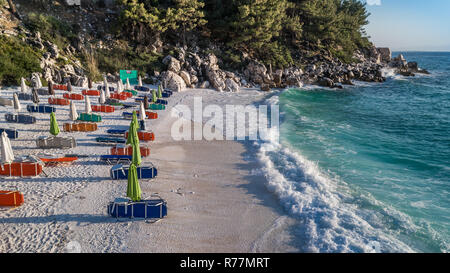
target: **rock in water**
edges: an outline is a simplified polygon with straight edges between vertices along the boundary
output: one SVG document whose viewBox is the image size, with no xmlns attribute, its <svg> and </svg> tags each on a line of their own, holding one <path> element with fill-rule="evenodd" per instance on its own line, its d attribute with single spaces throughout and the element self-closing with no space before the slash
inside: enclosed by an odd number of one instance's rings
<svg viewBox="0 0 450 273">
<path fill-rule="evenodd" d="M 329 78 L 325 77 L 320 79 L 319 80 L 318 82 L 319 86 L 326 87 L 330 87 L 330 88 L 334 86 L 334 81 Z"/>
<path fill-rule="evenodd" d="M 384 47 L 386 48 L 377 48 L 378 53 L 381 55 L 381 61 L 385 63 L 389 63 L 391 60 L 391 52 L 390 48 Z"/>
</svg>

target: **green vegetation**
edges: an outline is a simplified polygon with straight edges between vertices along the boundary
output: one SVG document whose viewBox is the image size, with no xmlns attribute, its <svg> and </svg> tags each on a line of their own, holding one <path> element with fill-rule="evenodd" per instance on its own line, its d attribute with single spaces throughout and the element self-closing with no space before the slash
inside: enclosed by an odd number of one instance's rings
<svg viewBox="0 0 450 273">
<path fill-rule="evenodd" d="M 20 77 L 29 77 L 32 72 L 41 72 L 40 63 L 40 53 L 34 51 L 31 47 L 15 37 L 0 35 L 0 83 L 6 85 L 20 85 Z"/>
<path fill-rule="evenodd" d="M 40 13 L 36 13 L 32 12 L 27 15 L 24 21 L 27 27 L 33 32 L 39 31 L 43 39 L 51 42 L 55 44 L 60 48 L 64 48 L 69 45 L 72 40 L 77 37 L 76 27 L 70 25 L 64 22 L 53 16 Z"/>
<path fill-rule="evenodd" d="M 130 30 L 135 43 L 147 43 L 156 37 L 162 37 L 169 42 L 182 40 L 184 44 L 189 43 L 188 37 L 190 33 L 200 34 L 203 38 L 221 42 L 226 45 L 225 54 L 230 66 L 235 66 L 240 59 L 239 55 L 234 52 L 240 51 L 275 67 L 284 67 L 297 62 L 293 56 L 296 51 L 307 44 L 328 50 L 335 56 L 349 63 L 355 49 L 371 45 L 363 28 L 367 23 L 368 14 L 365 8 L 365 4 L 358 0 L 206 0 L 202 1 L 198 0 L 118 0 L 118 4 L 122 5 L 123 10 L 121 20 L 123 35 L 129 35 Z"/>
<path fill-rule="evenodd" d="M 99 80 L 102 78 L 100 72 L 115 73 L 122 69 L 134 69 L 138 70 L 141 76 L 145 73 L 155 70 L 160 72 L 162 69 L 162 55 L 146 51 L 139 51 L 129 46 L 126 42 L 122 41 L 119 45 L 117 45 L 112 49 L 100 49 L 88 51 L 81 55 L 81 59 L 87 71 L 88 76 L 95 80 Z"/>
</svg>

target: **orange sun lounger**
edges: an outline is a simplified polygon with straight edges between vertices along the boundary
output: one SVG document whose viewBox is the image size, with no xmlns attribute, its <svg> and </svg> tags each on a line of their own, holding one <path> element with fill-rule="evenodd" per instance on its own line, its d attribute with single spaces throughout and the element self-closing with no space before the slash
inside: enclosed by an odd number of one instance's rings
<svg viewBox="0 0 450 273">
<path fill-rule="evenodd" d="M 63 96 L 65 99 L 76 100 L 83 100 L 84 98 L 84 96 L 80 94 L 70 93 L 64 93 Z"/>
<path fill-rule="evenodd" d="M 114 99 L 123 100 L 127 100 L 128 98 L 129 97 L 125 94 L 122 94 L 125 92 L 123 92 L 119 94 L 115 93 L 110 94 L 110 98 Z"/>
<path fill-rule="evenodd" d="M 29 176 L 35 176 L 39 175 L 42 171 L 42 165 L 38 162 L 11 162 L 13 163 L 8 163 L 1 165 L 0 166 L 0 175 L 7 176 L 18 176 L 22 177 Z"/>
<path fill-rule="evenodd" d="M 68 89 L 69 88 L 65 85 L 59 84 L 53 84 L 53 88 L 56 90 L 62 90 L 67 91 Z"/>
<path fill-rule="evenodd" d="M 50 97 L 49 99 L 48 97 L 48 103 L 52 105 L 69 105 L 70 103 L 71 102 L 67 99 L 61 98 L 54 98 Z"/>
<path fill-rule="evenodd" d="M 18 191 L 0 191 L 0 206 L 19 206 L 23 204 L 24 202 L 24 197 L 22 193 Z"/>
<path fill-rule="evenodd" d="M 98 129 L 98 125 L 95 123 L 66 123 L 63 125 L 64 131 L 69 132 L 90 132 L 95 131 Z"/>
<path fill-rule="evenodd" d="M 133 150 L 132 151 L 132 146 L 116 145 L 118 146 L 112 147 L 110 151 L 111 155 L 125 155 L 132 156 Z M 146 157 L 150 155 L 150 148 L 147 146 L 142 145 L 141 144 L 140 149 L 141 156 Z"/>
<path fill-rule="evenodd" d="M 154 141 L 155 137 L 154 133 L 152 132 L 145 132 L 141 131 L 139 132 L 138 133 L 138 137 L 140 141 Z M 125 132 L 125 139 L 129 138 L 128 137 L 128 132 L 129 131 Z"/>
<path fill-rule="evenodd" d="M 38 156 L 42 162 L 44 162 L 46 166 L 51 165 L 56 165 L 60 163 L 72 163 L 72 162 L 77 160 L 78 158 L 79 157 L 71 156 L 65 156 L 59 157 L 51 155 L 38 155 Z"/>
<path fill-rule="evenodd" d="M 91 96 L 100 96 L 100 93 L 102 93 L 98 90 L 82 90 L 82 94 L 86 96 L 86 95 Z"/>
<path fill-rule="evenodd" d="M 114 106 L 106 105 L 92 105 L 91 107 L 92 111 L 96 112 L 100 112 L 111 113 L 115 111 L 115 110 Z"/>
</svg>

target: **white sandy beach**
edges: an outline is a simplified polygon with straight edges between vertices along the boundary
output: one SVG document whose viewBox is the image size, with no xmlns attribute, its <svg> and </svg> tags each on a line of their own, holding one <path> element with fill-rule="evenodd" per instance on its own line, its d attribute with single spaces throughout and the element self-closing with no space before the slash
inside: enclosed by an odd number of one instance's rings
<svg viewBox="0 0 450 273">
<path fill-rule="evenodd" d="M 264 98 L 266 93 L 250 90 L 242 90 L 239 94 L 221 93 L 211 90 L 188 90 L 169 97 L 169 108 L 165 111 L 158 111 L 158 120 L 146 120 L 147 127 L 155 132 L 156 141 L 150 144 L 151 156 L 143 158 L 143 162 L 151 162 L 158 168 L 158 178 L 151 180 L 141 180 L 140 184 L 145 198 L 157 193 L 168 203 L 168 216 L 155 223 L 137 219 L 117 219 L 107 216 L 106 205 L 116 197 L 123 197 L 126 192 L 127 181 L 111 181 L 109 173 L 111 166 L 98 161 L 98 155 L 109 154 L 110 145 L 97 144 L 94 137 L 106 135 L 105 131 L 110 128 L 127 129 L 130 121 L 122 118 L 123 109 L 109 114 L 102 113 L 102 121 L 97 132 L 69 134 L 77 138 L 78 147 L 70 150 L 56 151 L 45 151 L 90 155 L 70 165 L 44 168 L 49 177 L 23 178 L 10 178 L 0 177 L 0 188 L 5 189 L 15 185 L 25 196 L 25 204 L 16 209 L 0 211 L 0 252 L 64 252 L 69 242 L 79 242 L 82 252 L 294 252 L 300 248 L 291 231 L 290 227 L 298 223 L 286 215 L 275 196 L 266 189 L 266 180 L 261 174 L 254 149 L 250 143 L 233 141 L 173 141 L 170 132 L 174 119 L 170 114 L 171 108 L 178 103 L 192 105 L 194 95 L 203 97 L 203 104 L 251 104 Z M 36 148 L 35 138 L 40 135 L 49 135 L 49 114 L 35 114 L 38 120 L 37 124 L 25 125 L 6 123 L 3 114 L 13 111 L 13 107 L 0 106 L 0 128 L 19 128 L 19 138 L 11 141 L 15 155 L 36 154 L 44 151 Z M 60 127 L 68 121 L 69 106 L 58 106 L 56 116 Z M 10 98 L 16 89 L 2 89 L 0 96 Z M 84 101 L 76 102 L 78 113 L 84 111 Z M 47 96 L 40 96 L 41 104 L 46 104 Z M 97 104 L 96 97 L 91 97 L 91 104 Z M 21 101 L 23 108 L 32 101 Z M 63 91 L 56 91 L 58 97 L 62 96 Z"/>
</svg>

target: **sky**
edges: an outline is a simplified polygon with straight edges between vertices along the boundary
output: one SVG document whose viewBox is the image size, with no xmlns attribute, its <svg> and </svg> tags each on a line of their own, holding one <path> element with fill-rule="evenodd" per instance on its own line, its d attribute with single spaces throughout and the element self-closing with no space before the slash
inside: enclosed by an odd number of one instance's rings
<svg viewBox="0 0 450 273">
<path fill-rule="evenodd" d="M 450 0 L 365 0 L 367 4 L 367 9 L 371 14 L 368 19 L 370 23 L 365 28 L 372 41 L 378 47 L 389 47 L 394 51 L 450 51 Z"/>
</svg>

